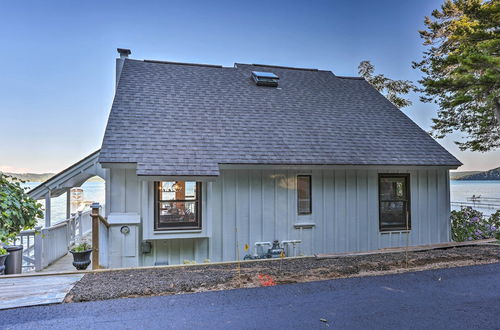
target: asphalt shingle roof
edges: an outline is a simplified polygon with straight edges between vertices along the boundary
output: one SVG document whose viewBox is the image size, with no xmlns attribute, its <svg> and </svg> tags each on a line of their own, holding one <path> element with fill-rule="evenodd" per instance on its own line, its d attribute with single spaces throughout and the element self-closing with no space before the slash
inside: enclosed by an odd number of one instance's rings
<svg viewBox="0 0 500 330">
<path fill-rule="evenodd" d="M 105 133 L 99 162 L 137 163 L 137 175 L 219 175 L 219 164 L 267 164 L 362 165 L 436 165 L 457 166 L 462 164 L 363 79 L 339 77 L 328 71 L 304 70 L 237 64 L 232 68 L 197 66 L 126 59 L 118 86 Z M 279 88 L 257 86 L 251 79 L 251 71 L 273 72 L 279 76 Z"/>
</svg>

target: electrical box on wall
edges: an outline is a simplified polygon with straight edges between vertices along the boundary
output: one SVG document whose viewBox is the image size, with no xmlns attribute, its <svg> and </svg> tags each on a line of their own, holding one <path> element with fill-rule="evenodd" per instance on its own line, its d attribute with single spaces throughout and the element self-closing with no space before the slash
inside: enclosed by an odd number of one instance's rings
<svg viewBox="0 0 500 330">
<path fill-rule="evenodd" d="M 141 252 L 144 254 L 151 253 L 152 247 L 152 246 L 151 242 L 142 242 L 141 245 Z"/>
</svg>

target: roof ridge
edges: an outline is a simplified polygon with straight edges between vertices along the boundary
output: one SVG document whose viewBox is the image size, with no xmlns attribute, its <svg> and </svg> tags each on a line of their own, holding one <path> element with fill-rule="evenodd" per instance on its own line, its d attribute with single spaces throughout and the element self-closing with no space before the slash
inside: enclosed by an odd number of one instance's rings
<svg viewBox="0 0 500 330">
<path fill-rule="evenodd" d="M 179 62 L 168 61 L 154 60 L 148 60 L 144 59 L 143 62 L 151 63 L 166 64 L 180 65 L 193 66 L 206 67 L 219 68 L 223 68 L 223 66 L 222 65 L 204 64 L 195 63 Z"/>
<path fill-rule="evenodd" d="M 249 65 L 253 66 L 262 67 L 274 68 L 283 69 L 294 70 L 307 71 L 311 71 L 316 72 L 320 70 L 313 68 L 308 68 L 292 67 L 275 65 L 259 64 L 251 64 L 239 63 L 235 63 L 236 67 L 239 64 L 245 65 Z"/>
<path fill-rule="evenodd" d="M 340 76 L 336 75 L 335 77 L 342 79 L 346 79 L 359 80 L 364 80 L 366 79 L 362 77 L 352 76 Z"/>
</svg>

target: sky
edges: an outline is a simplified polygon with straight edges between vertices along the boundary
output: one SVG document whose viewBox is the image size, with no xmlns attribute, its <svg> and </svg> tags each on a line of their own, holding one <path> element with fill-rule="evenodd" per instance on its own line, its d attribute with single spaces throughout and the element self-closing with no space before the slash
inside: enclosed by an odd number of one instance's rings
<svg viewBox="0 0 500 330">
<path fill-rule="evenodd" d="M 441 5 L 442 0 L 425 0 L 403 1 L 398 0 L 358 1 L 335 0 L 315 1 L 125 1 L 0 1 L 0 123 L 0 171 L 23 172 L 58 172 L 100 148 L 114 93 L 116 47 L 132 49 L 131 58 L 217 64 L 231 67 L 235 62 L 268 64 L 325 69 L 338 75 L 357 76 L 357 66 L 361 60 L 370 60 L 379 72 L 391 78 L 417 81 L 422 74 L 411 68 L 411 62 L 420 59 L 424 49 L 417 31 L 423 28 L 423 18 Z M 459 170 L 485 170 L 500 166 L 500 151 L 487 153 L 461 152 L 453 141 L 461 138 L 458 133 L 438 142 L 465 164 Z M 436 115 L 436 105 L 419 103 L 417 95 L 410 95 L 414 104 L 403 111 L 426 131 L 430 130 L 431 118 Z"/>
</svg>

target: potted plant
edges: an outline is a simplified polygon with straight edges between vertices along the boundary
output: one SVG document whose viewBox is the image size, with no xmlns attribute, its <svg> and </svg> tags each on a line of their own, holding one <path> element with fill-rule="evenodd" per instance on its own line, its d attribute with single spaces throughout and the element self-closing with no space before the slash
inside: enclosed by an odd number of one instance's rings
<svg viewBox="0 0 500 330">
<path fill-rule="evenodd" d="M 77 270 L 84 270 L 89 266 L 91 262 L 90 258 L 92 250 L 92 249 L 91 245 L 86 242 L 84 242 L 73 246 L 70 250 L 71 254 L 72 252 L 73 258 L 74 260 L 72 264 L 74 265 Z"/>
<path fill-rule="evenodd" d="M 32 229 L 37 225 L 38 218 L 43 218 L 42 205 L 28 195 L 25 190 L 21 185 L 22 181 L 14 177 L 0 173 L 0 241 L 4 244 L 3 248 L 9 252 L 5 261 L 5 274 L 11 274 L 20 273 L 22 264 L 22 251 L 23 247 L 14 245 L 16 236 L 22 231 Z"/>
<path fill-rule="evenodd" d="M 5 249 L 2 247 L 0 247 L 0 275 L 3 275 L 5 270 L 5 261 L 7 257 L 9 254 L 6 249 Z"/>
</svg>

